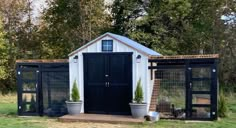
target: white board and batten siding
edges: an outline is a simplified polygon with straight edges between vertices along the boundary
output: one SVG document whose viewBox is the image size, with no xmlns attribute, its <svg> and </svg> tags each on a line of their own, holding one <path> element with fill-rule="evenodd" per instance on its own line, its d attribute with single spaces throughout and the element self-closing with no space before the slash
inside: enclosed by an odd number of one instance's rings
<svg viewBox="0 0 236 128">
<path fill-rule="evenodd" d="M 102 51 L 102 40 L 113 40 L 113 51 L 111 52 L 131 52 L 133 53 L 132 58 L 132 68 L 133 74 L 132 72 L 133 88 L 133 96 L 134 98 L 134 94 L 138 80 L 141 78 L 142 85 L 143 87 L 144 96 L 144 100 L 148 105 L 147 109 L 148 108 L 150 103 L 153 85 L 154 80 L 151 80 L 150 70 L 148 68 L 149 64 L 148 62 L 148 58 L 149 56 L 140 50 L 138 50 L 121 42 L 120 41 L 115 39 L 108 34 L 112 33 L 108 33 L 107 35 L 105 34 L 92 41 L 78 50 L 71 53 L 69 58 L 70 76 L 70 91 L 72 88 L 74 80 L 76 80 L 80 91 L 81 100 L 84 101 L 84 78 L 83 73 L 84 75 L 83 64 L 83 53 L 101 53 Z M 138 64 L 136 58 L 136 57 L 141 54 L 141 60 Z M 75 63 L 73 58 L 77 55 L 78 59 L 77 63 Z M 84 106 L 83 104 L 82 111 L 83 113 L 84 111 Z"/>
</svg>

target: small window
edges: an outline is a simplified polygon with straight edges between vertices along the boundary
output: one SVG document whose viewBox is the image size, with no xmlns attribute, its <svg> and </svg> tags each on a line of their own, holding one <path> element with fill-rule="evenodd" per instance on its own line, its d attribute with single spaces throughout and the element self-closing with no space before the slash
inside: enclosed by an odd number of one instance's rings
<svg viewBox="0 0 236 128">
<path fill-rule="evenodd" d="M 113 40 L 102 40 L 102 51 L 113 51 Z"/>
</svg>

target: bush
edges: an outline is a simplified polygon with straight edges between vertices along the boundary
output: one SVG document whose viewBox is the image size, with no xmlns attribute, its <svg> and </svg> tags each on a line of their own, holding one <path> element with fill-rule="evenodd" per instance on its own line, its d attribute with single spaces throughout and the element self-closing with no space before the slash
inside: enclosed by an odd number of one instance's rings
<svg viewBox="0 0 236 128">
<path fill-rule="evenodd" d="M 223 90 L 221 90 L 219 95 L 218 104 L 218 113 L 219 117 L 226 117 L 227 115 L 227 105 L 225 95 L 224 96 Z"/>
<path fill-rule="evenodd" d="M 77 102 L 80 101 L 80 94 L 77 86 L 76 79 L 73 84 L 72 93 L 71 95 L 72 99 L 73 102 Z"/>
<path fill-rule="evenodd" d="M 134 101 L 136 101 L 136 103 L 140 103 L 138 104 L 142 103 L 143 99 L 143 92 L 141 84 L 141 80 L 140 78 L 137 84 L 137 86 L 135 92 L 135 96 Z"/>
</svg>

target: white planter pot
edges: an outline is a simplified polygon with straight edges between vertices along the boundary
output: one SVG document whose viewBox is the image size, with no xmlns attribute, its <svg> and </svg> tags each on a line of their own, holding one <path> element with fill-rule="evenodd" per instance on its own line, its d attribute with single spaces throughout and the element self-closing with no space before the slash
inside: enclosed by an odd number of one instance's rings
<svg viewBox="0 0 236 128">
<path fill-rule="evenodd" d="M 147 104 L 146 103 L 140 104 L 134 103 L 130 103 L 131 111 L 133 118 L 144 118 L 145 115 L 147 115 Z"/>
<path fill-rule="evenodd" d="M 79 115 L 81 111 L 82 103 L 82 101 L 78 102 L 74 102 L 66 101 L 67 107 L 67 108 L 69 115 Z"/>
</svg>

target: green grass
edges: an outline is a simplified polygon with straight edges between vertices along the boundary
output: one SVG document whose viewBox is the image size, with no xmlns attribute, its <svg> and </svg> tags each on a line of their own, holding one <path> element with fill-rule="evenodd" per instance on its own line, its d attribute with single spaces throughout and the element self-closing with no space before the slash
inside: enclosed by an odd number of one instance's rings
<svg viewBox="0 0 236 128">
<path fill-rule="evenodd" d="M 45 123 L 46 119 L 41 117 L 28 117 L 26 118 L 22 117 L 18 117 L 17 114 L 16 94 L 11 94 L 13 95 L 0 96 L 0 128 L 45 128 Z"/>
<path fill-rule="evenodd" d="M 70 126 L 70 128 L 74 128 L 78 126 L 78 123 L 72 124 L 74 123 L 65 124 L 62 126 L 62 123 L 58 123 L 56 119 L 50 119 L 46 117 L 19 117 L 15 114 L 17 113 L 16 95 L 9 95 L 7 96 L 0 96 L 0 128 L 45 128 L 49 126 L 55 126 L 59 127 L 61 124 L 61 127 L 65 127 Z M 139 128 L 236 128 L 236 102 L 235 98 L 236 94 L 231 96 L 227 97 L 228 108 L 229 112 L 228 113 L 228 117 L 221 119 L 218 120 L 218 121 L 194 123 L 193 122 L 189 123 L 184 122 L 186 121 L 170 120 L 161 120 L 155 123 L 151 123 L 147 122 L 141 125 L 129 125 L 130 127 Z M 89 124 L 89 126 L 93 127 L 93 124 Z"/>
</svg>

